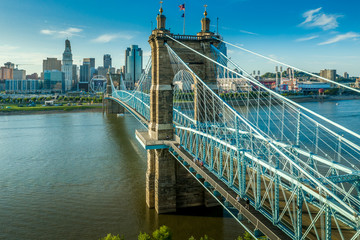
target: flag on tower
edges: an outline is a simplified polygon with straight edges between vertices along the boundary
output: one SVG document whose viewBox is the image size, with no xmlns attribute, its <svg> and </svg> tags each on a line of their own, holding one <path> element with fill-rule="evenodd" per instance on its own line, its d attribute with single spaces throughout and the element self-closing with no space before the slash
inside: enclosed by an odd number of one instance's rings
<svg viewBox="0 0 360 240">
<path fill-rule="evenodd" d="M 180 10 L 185 10 L 185 3 L 180 5 L 179 6 Z"/>
<path fill-rule="evenodd" d="M 180 11 L 183 10 L 184 11 L 182 15 L 180 16 L 182 17 L 184 21 L 183 22 L 183 33 L 185 36 L 185 3 L 184 3 L 180 5 L 179 4 Z"/>
</svg>

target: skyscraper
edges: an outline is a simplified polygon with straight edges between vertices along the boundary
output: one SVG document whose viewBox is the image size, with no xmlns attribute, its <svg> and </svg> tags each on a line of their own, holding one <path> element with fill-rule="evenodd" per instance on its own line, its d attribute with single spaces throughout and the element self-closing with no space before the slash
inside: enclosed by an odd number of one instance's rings
<svg viewBox="0 0 360 240">
<path fill-rule="evenodd" d="M 44 72 L 47 70 L 56 70 L 61 71 L 61 60 L 57 60 L 57 58 L 48 58 L 44 60 L 43 61 L 43 72 L 41 74 L 41 78 L 43 81 L 44 77 Z"/>
<path fill-rule="evenodd" d="M 90 68 L 95 68 L 95 58 L 84 58 L 83 60 L 83 64 L 89 64 L 90 66 Z"/>
<path fill-rule="evenodd" d="M 103 65 L 105 69 L 109 69 L 108 68 L 112 67 L 112 59 L 110 54 L 105 54 L 103 58 Z"/>
<path fill-rule="evenodd" d="M 48 58 L 45 60 L 43 60 L 43 73 L 46 70 L 56 70 L 61 71 L 61 60 L 57 60 L 57 58 Z"/>
<path fill-rule="evenodd" d="M 78 90 L 83 91 L 88 91 L 88 87 L 90 80 L 90 63 L 88 62 L 83 62 L 83 65 L 80 66 L 80 80 L 78 84 Z"/>
<path fill-rule="evenodd" d="M 90 79 L 90 64 L 86 62 L 84 62 L 83 65 L 80 66 L 80 83 L 89 83 Z"/>
<path fill-rule="evenodd" d="M 63 88 L 67 91 L 71 90 L 73 74 L 73 63 L 71 49 L 70 41 L 66 39 L 65 44 L 65 48 L 62 61 L 63 61 L 61 71 L 64 72 L 65 76 L 65 85 Z"/>
<path fill-rule="evenodd" d="M 89 74 L 88 79 L 89 79 L 88 83 L 95 74 L 96 76 L 95 62 L 95 58 L 84 58 L 83 61 L 83 65 L 88 65 L 89 67 Z"/>
<path fill-rule="evenodd" d="M 77 65 L 74 65 L 73 63 L 72 68 L 72 78 L 73 84 L 72 82 L 73 88 L 72 86 L 73 90 L 75 90 L 78 83 L 78 69 Z"/>
<path fill-rule="evenodd" d="M 131 45 L 129 49 L 128 47 L 125 52 L 125 83 L 127 88 L 133 88 L 135 84 L 139 79 L 141 75 L 142 71 L 143 63 L 142 65 L 143 51 L 137 46 L 139 45 Z"/>
</svg>

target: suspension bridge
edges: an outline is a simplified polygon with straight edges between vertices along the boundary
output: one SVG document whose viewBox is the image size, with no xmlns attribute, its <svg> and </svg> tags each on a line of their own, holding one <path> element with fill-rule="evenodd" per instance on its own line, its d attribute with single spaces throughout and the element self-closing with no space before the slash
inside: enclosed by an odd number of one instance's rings
<svg viewBox="0 0 360 240">
<path fill-rule="evenodd" d="M 360 173 L 359 169 L 360 151 L 360 135 L 302 106 L 267 88 L 226 55 L 224 49 L 226 44 L 294 69 L 313 75 L 313 74 L 226 42 L 219 36 L 209 31 L 210 21 L 206 16 L 201 20 L 202 30 L 196 35 L 174 35 L 165 26 L 166 19 L 161 8 L 157 20 L 157 27 L 150 36 L 151 57 L 135 89 L 127 89 L 121 80 L 116 86 L 109 75 L 104 103 L 108 113 L 120 113 L 127 109 L 148 131 L 136 131 L 136 137 L 147 151 L 146 196 L 147 205 L 159 213 L 174 212 L 177 208 L 203 205 L 208 206 L 220 204 L 255 238 L 265 235 L 268 239 L 336 239 L 349 240 L 360 239 L 359 213 L 360 205 Z M 241 90 L 224 92 L 217 84 L 230 86 L 236 81 L 241 81 Z"/>
</svg>

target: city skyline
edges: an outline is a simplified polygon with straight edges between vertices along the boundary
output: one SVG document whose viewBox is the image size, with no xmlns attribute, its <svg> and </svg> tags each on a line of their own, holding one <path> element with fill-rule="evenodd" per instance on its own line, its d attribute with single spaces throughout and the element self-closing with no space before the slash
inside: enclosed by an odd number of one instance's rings
<svg viewBox="0 0 360 240">
<path fill-rule="evenodd" d="M 204 9 L 203 4 L 207 4 L 208 16 L 211 20 L 211 31 L 217 31 L 216 18 L 219 17 L 219 32 L 227 41 L 236 43 L 244 47 L 291 64 L 309 71 L 318 72 L 322 69 L 336 69 L 341 76 L 343 72 L 348 72 L 352 76 L 360 76 L 360 69 L 357 65 L 360 60 L 360 56 L 356 54 L 360 48 L 359 31 L 356 24 L 360 20 L 355 10 L 359 3 L 353 2 L 350 8 L 346 2 L 326 1 L 302 1 L 300 6 L 295 3 L 280 1 L 273 3 L 262 1 L 253 2 L 231 0 L 219 6 L 215 1 L 186 2 L 186 34 L 195 34 L 200 31 L 200 21 Z M 87 5 L 82 5 L 83 1 L 52 3 L 41 4 L 41 0 L 32 0 L 25 3 L 20 1 L 4 2 L 4 8 L 8 10 L 1 17 L 1 28 L 7 32 L 0 40 L 0 61 L 19 63 L 19 68 L 26 69 L 28 74 L 35 72 L 40 73 L 42 61 L 48 57 L 55 57 L 60 59 L 63 51 L 63 42 L 67 38 L 71 41 L 74 63 L 80 65 L 82 58 L 94 57 L 100 62 L 104 54 L 111 54 L 114 67 L 119 68 L 125 64 L 124 49 L 131 45 L 139 45 L 144 51 L 144 63 L 150 55 L 150 48 L 147 42 L 151 27 L 151 21 L 154 29 L 156 23 L 155 19 L 160 4 L 156 1 L 151 2 L 143 1 L 134 2 L 128 1 L 121 2 L 112 1 L 105 5 L 99 5 L 92 1 Z M 166 26 L 171 29 L 171 33 L 182 33 L 183 21 L 178 6 L 185 1 L 164 1 L 163 7 L 167 20 Z M 250 60 L 233 48 L 229 47 L 228 54 L 247 70 L 274 71 L 273 67 L 268 66 L 260 61 Z M 115 14 L 123 8 L 128 9 L 133 8 L 137 10 L 136 18 L 130 11 L 124 10 L 119 14 Z M 12 19 L 11 24 L 7 23 L 6 19 Z"/>
</svg>

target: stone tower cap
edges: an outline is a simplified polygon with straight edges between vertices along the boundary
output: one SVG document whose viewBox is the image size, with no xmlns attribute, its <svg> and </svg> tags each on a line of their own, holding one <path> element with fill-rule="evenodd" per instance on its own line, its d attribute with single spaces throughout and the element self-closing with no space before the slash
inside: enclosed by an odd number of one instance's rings
<svg viewBox="0 0 360 240">
<path fill-rule="evenodd" d="M 162 13 L 163 13 L 163 9 L 162 6 L 163 1 L 160 1 L 160 8 L 159 10 L 160 14 L 158 14 L 157 19 L 157 29 L 164 30 L 165 30 L 165 26 L 166 18 Z"/>
<path fill-rule="evenodd" d="M 207 12 L 206 10 L 207 6 L 206 4 L 204 5 L 205 9 L 204 14 L 204 18 L 201 19 L 201 32 L 210 32 L 210 20 L 211 19 L 207 18 Z"/>
<path fill-rule="evenodd" d="M 65 41 L 65 48 L 69 48 L 71 51 L 71 45 L 69 40 L 67 38 Z"/>
</svg>

